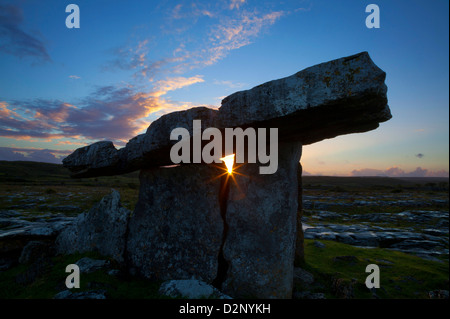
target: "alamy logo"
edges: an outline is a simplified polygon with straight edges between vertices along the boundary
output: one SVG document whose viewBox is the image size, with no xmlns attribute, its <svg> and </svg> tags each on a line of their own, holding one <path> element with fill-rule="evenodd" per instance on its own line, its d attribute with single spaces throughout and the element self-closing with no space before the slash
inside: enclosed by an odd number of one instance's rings
<svg viewBox="0 0 450 319">
<path fill-rule="evenodd" d="M 380 270 L 377 264 L 368 264 L 366 268 L 366 273 L 370 273 L 366 278 L 365 285 L 366 283 L 366 287 L 370 289 L 375 288 L 380 288 Z"/>
<path fill-rule="evenodd" d="M 70 29 L 73 28 L 80 28 L 80 10 L 78 5 L 74 4 L 68 4 L 66 8 L 66 13 L 70 13 L 66 18 L 66 27 Z"/>
<path fill-rule="evenodd" d="M 192 163 L 221 163 L 223 160 L 227 165 L 228 170 L 230 174 L 232 170 L 228 168 L 230 164 L 230 159 L 235 159 L 235 163 L 257 163 L 264 164 L 259 169 L 259 174 L 272 174 L 276 172 L 278 168 L 278 128 L 269 128 L 269 137 L 267 138 L 266 128 L 259 128 L 256 130 L 250 127 L 243 129 L 239 127 L 224 129 L 225 151 L 223 155 L 222 150 L 222 131 L 215 127 L 206 128 L 202 133 L 201 120 L 193 120 L 193 135 L 191 140 L 190 132 L 185 128 L 179 127 L 172 130 L 170 136 L 170 140 L 180 140 L 171 148 L 170 155 L 171 161 L 175 164 L 191 162 L 191 148 L 192 150 Z M 205 145 L 202 147 L 202 141 L 210 141 Z M 247 150 L 244 148 L 247 144 Z"/>
<path fill-rule="evenodd" d="M 370 29 L 375 28 L 380 28 L 380 10 L 377 4 L 370 4 L 366 6 L 366 13 L 371 13 L 366 17 L 365 24 L 366 22 L 366 27 Z"/>
<path fill-rule="evenodd" d="M 80 270 L 78 265 L 74 264 L 68 264 L 66 268 L 66 273 L 70 273 L 66 278 L 65 285 L 66 283 L 66 287 L 70 289 L 75 288 L 80 288 Z"/>
</svg>

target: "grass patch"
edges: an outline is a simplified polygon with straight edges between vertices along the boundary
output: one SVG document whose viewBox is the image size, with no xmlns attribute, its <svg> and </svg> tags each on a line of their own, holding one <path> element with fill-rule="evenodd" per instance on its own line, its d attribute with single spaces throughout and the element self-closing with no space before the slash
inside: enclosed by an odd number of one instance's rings
<svg viewBox="0 0 450 319">
<path fill-rule="evenodd" d="M 305 252 L 306 260 L 301 267 L 313 274 L 317 283 L 312 291 L 325 293 L 328 298 L 337 298 L 333 289 L 333 279 L 340 279 L 348 284 L 355 279 L 354 292 L 355 298 L 372 298 L 372 294 L 365 285 L 366 277 L 370 274 L 365 272 L 366 266 L 370 264 L 377 264 L 380 268 L 380 288 L 376 290 L 376 294 L 381 298 L 397 299 L 428 298 L 428 292 L 433 290 L 442 289 L 448 290 L 449 284 L 449 261 L 441 262 L 431 261 L 403 253 L 380 248 L 366 249 L 331 241 L 319 241 L 325 244 L 326 248 L 318 248 L 313 244 L 314 240 L 305 240 Z M 351 257 L 337 258 L 340 256 L 355 256 Z M 296 289 L 303 290 L 302 286 Z"/>
<path fill-rule="evenodd" d="M 42 272 L 33 282 L 24 284 L 17 279 L 27 275 L 33 265 L 19 265 L 8 270 L 0 273 L 0 299 L 51 299 L 59 292 L 65 290 L 65 280 L 69 273 L 65 273 L 66 266 L 75 262 L 84 257 L 88 257 L 96 259 L 106 259 L 94 253 L 88 253 L 84 254 L 77 254 L 53 257 L 45 266 L 45 268 Z M 103 289 L 107 291 L 107 299 L 147 299 L 168 298 L 157 294 L 161 283 L 127 275 L 126 277 L 119 275 L 109 275 L 106 269 L 87 274 L 80 273 L 80 288 L 74 288 L 69 291 L 74 293 L 91 290 L 96 290 Z M 113 266 L 115 261 L 110 261 Z"/>
</svg>

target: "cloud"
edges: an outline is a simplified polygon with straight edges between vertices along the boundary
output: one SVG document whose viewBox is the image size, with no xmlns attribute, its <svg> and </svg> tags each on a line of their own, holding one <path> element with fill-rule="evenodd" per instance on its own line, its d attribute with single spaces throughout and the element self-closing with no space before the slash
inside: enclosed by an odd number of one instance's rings
<svg viewBox="0 0 450 319">
<path fill-rule="evenodd" d="M 239 89 L 244 87 L 247 85 L 244 83 L 234 82 L 226 80 L 215 80 L 214 79 L 213 84 L 218 85 L 223 85 L 233 89 Z M 223 99 L 225 96 L 222 98 Z"/>
<path fill-rule="evenodd" d="M 287 13 L 280 11 L 271 11 L 263 7 L 259 9 L 255 7 L 252 11 L 244 10 L 243 1 L 206 3 L 185 2 L 175 5 L 167 3 L 170 9 L 165 12 L 170 16 L 162 20 L 175 25 L 181 31 L 173 33 L 164 32 L 164 25 L 148 39 L 139 39 L 131 45 L 123 45 L 112 50 L 113 58 L 103 66 L 103 70 L 113 71 L 118 69 L 132 72 L 134 85 L 106 86 L 97 87 L 91 94 L 74 102 L 54 99 L 41 99 L 0 101 L 0 136 L 13 139 L 33 141 L 37 139 L 55 142 L 64 139 L 76 138 L 79 143 L 102 140 L 110 140 L 121 146 L 129 139 L 145 130 L 153 119 L 169 112 L 182 110 L 195 106 L 190 103 L 171 101 L 166 94 L 171 91 L 195 84 L 204 82 L 203 75 L 183 76 L 186 72 L 213 64 L 226 57 L 229 52 L 249 44 L 257 38 L 266 27 L 273 24 Z M 10 40 L 9 50 L 18 49 L 19 45 L 34 44 L 25 52 L 42 60 L 50 60 L 44 45 L 36 39 L 33 43 L 20 28 L 22 21 L 22 12 L 16 6 L 2 6 L 0 28 L 0 39 L 12 37 L 15 31 L 19 37 Z M 150 50 L 158 43 L 175 43 L 177 46 L 162 49 L 173 53 L 165 56 L 153 56 L 158 50 Z M 227 81 L 215 82 L 234 88 L 240 88 L 244 84 Z M 195 36 L 190 32 L 200 18 L 205 20 L 200 29 L 197 25 Z M 172 35 L 171 41 L 159 41 L 161 36 L 166 38 Z M 79 79 L 79 75 L 69 75 L 70 79 Z"/>
<path fill-rule="evenodd" d="M 449 177 L 449 172 L 444 170 L 436 171 L 432 171 L 418 167 L 413 171 L 407 172 L 402 169 L 398 167 L 392 167 L 385 170 L 367 168 L 355 170 L 351 171 L 351 176 L 376 176 L 399 177 Z"/>
<path fill-rule="evenodd" d="M 182 15 L 180 13 L 183 5 L 181 4 L 177 4 L 173 9 L 172 14 L 172 18 L 177 19 L 183 18 L 182 17 Z"/>
<path fill-rule="evenodd" d="M 424 156 L 424 154 L 420 153 L 416 154 L 415 156 L 419 158 L 423 158 Z"/>
<path fill-rule="evenodd" d="M 134 71 L 134 79 L 158 80 L 163 75 L 183 74 L 194 69 L 203 68 L 214 64 L 227 56 L 230 51 L 235 50 L 250 44 L 257 39 L 266 28 L 272 25 L 282 17 L 288 14 L 288 11 L 269 11 L 265 8 L 259 9 L 255 7 L 253 11 L 243 10 L 228 10 L 229 8 L 238 9 L 245 1 L 232 1 L 226 9 L 219 3 L 212 2 L 200 3 L 180 3 L 166 10 L 165 24 L 160 27 L 162 31 L 158 33 L 166 39 L 170 37 L 177 46 L 168 50 L 172 52 L 171 56 L 157 57 L 153 56 L 155 50 L 149 50 L 149 44 L 159 43 L 159 37 L 153 34 L 151 38 L 139 41 L 133 45 L 125 45 L 112 51 L 114 58 L 103 66 L 103 70 L 112 71 L 117 69 Z M 209 17 L 208 21 L 203 21 L 201 28 L 197 23 L 201 17 Z"/>
<path fill-rule="evenodd" d="M 302 170 L 302 176 L 312 176 L 312 174 L 304 170 Z"/>
<path fill-rule="evenodd" d="M 150 115 L 159 116 L 174 111 L 183 110 L 194 106 L 189 103 L 181 103 L 162 98 L 167 92 L 204 81 L 200 75 L 192 77 L 177 77 L 169 78 L 157 82 L 154 91 L 146 92 L 139 91 L 130 86 L 125 87 L 107 86 L 99 87 L 77 104 L 56 100 L 39 99 L 19 101 L 0 102 L 0 136 L 19 140 L 42 139 L 49 141 L 65 138 L 74 138 L 87 141 L 110 140 L 121 146 L 131 138 L 145 130 L 151 122 L 147 119 Z"/>
<path fill-rule="evenodd" d="M 160 96 L 165 94 L 168 92 L 194 84 L 204 82 L 202 76 L 198 75 L 189 78 L 183 77 L 179 77 L 165 78 L 167 79 L 157 81 L 154 85 L 155 91 L 150 95 L 155 96 Z"/>
<path fill-rule="evenodd" d="M 246 2 L 246 0 L 231 0 L 230 2 L 229 9 L 231 10 L 235 9 L 239 9 L 240 6 Z"/>
<path fill-rule="evenodd" d="M 30 57 L 35 59 L 40 62 L 49 62 L 51 59 L 43 42 L 30 34 L 22 30 L 23 14 L 22 10 L 18 7 L 13 5 L 0 5 L 0 52 L 2 52 L 16 56 L 20 58 L 26 58 Z"/>
<path fill-rule="evenodd" d="M 209 46 L 203 52 L 203 65 L 209 65 L 213 64 L 227 56 L 228 52 L 242 47 L 248 45 L 260 34 L 264 27 L 272 25 L 285 14 L 283 11 L 279 11 L 263 14 L 259 14 L 256 12 L 247 12 L 245 11 L 236 16 L 225 18 L 218 24 L 211 29 L 209 33 Z"/>
<path fill-rule="evenodd" d="M 127 46 L 123 46 L 115 48 L 111 50 L 114 57 L 114 59 L 106 63 L 102 68 L 105 71 L 113 71 L 116 69 L 128 70 L 135 69 L 140 66 L 144 66 L 144 63 L 149 50 L 145 49 L 149 42 L 148 38 L 147 40 L 139 41 L 138 43 L 134 48 L 130 48 Z"/>
<path fill-rule="evenodd" d="M 185 5 L 181 3 L 177 4 L 176 6 L 172 8 L 169 14 L 169 19 L 179 20 L 184 19 L 194 20 L 196 23 L 196 18 L 204 16 L 211 17 L 209 18 L 216 16 L 212 11 L 208 9 L 208 4 L 192 2 Z"/>
<path fill-rule="evenodd" d="M 24 148 L 4 147 L 0 147 L 0 160 L 13 161 L 28 161 L 45 162 L 52 163 L 61 164 L 63 158 L 70 154 L 73 151 L 69 150 L 54 150 L 44 149 Z"/>
<path fill-rule="evenodd" d="M 178 64 L 182 63 L 186 58 L 185 56 L 181 56 L 165 57 L 153 60 L 148 57 L 149 48 L 148 50 L 149 41 L 147 38 L 146 40 L 140 41 L 136 45 L 131 48 L 124 46 L 111 50 L 114 58 L 104 64 L 101 68 L 102 71 L 114 71 L 116 70 L 133 71 L 133 77 L 138 80 L 141 79 L 152 81 L 156 78 L 157 75 L 169 73 L 174 73 L 179 68 Z M 174 55 L 182 51 L 182 45 L 178 51 L 174 50 Z"/>
</svg>

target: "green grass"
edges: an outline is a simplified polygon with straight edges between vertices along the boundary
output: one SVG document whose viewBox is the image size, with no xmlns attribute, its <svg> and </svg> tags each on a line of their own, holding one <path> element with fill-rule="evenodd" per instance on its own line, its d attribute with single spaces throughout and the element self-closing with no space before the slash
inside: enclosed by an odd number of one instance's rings
<svg viewBox="0 0 450 319">
<path fill-rule="evenodd" d="M 313 274 L 316 282 L 310 287 L 297 286 L 296 290 L 306 290 L 325 293 L 328 299 L 337 297 L 332 285 L 333 279 L 339 279 L 348 285 L 355 278 L 357 283 L 353 285 L 355 298 L 372 298 L 372 294 L 365 286 L 365 279 L 369 274 L 364 272 L 367 264 L 377 264 L 380 268 L 381 287 L 376 292 L 380 298 L 397 299 L 428 298 L 428 291 L 440 289 L 448 289 L 449 282 L 448 271 L 449 264 L 448 260 L 442 263 L 426 260 L 399 252 L 382 249 L 365 249 L 330 241 L 320 241 L 327 246 L 321 249 L 314 245 L 312 240 L 305 240 L 305 250 L 306 260 L 301 267 Z M 87 253 L 53 257 L 43 273 L 33 282 L 29 284 L 21 284 L 17 282 L 18 276 L 26 274 L 31 265 L 19 265 L 8 270 L 0 273 L 0 299 L 49 299 L 59 292 L 66 289 L 64 285 L 67 274 L 64 267 L 84 257 L 106 259 L 94 253 Z M 90 274 L 81 274 L 80 281 L 81 287 L 70 291 L 75 292 L 103 289 L 107 290 L 107 297 L 113 299 L 148 299 L 165 298 L 157 293 L 161 283 L 131 276 L 113 276 L 108 274 L 106 270 L 100 270 Z M 334 261 L 337 256 L 355 256 L 351 261 Z"/>
<path fill-rule="evenodd" d="M 365 267 L 371 263 L 379 264 L 381 272 L 381 287 L 376 294 L 382 298 L 427 298 L 428 291 L 439 289 L 448 289 L 449 281 L 448 257 L 443 263 L 430 261 L 402 253 L 383 249 L 365 249 L 330 241 L 322 241 L 327 245 L 323 250 L 312 245 L 313 240 L 305 240 L 305 251 L 306 261 L 302 267 L 314 274 L 317 283 L 307 289 L 313 292 L 324 292 L 328 298 L 336 298 L 332 285 L 333 278 L 338 278 L 349 284 L 353 278 L 357 279 L 354 289 L 356 299 L 373 297 L 364 284 L 366 276 Z M 92 178 L 71 179 L 68 171 L 60 165 L 30 162 L 12 162 L 0 161 L 0 209 L 7 209 L 11 206 L 25 204 L 31 198 L 37 204 L 28 209 L 20 210 L 31 218 L 45 212 L 38 205 L 75 205 L 80 207 L 80 212 L 88 210 L 113 188 L 120 192 L 122 204 L 129 210 L 133 210 L 138 198 L 139 186 L 138 171 L 127 175 Z M 346 193 L 355 195 L 356 199 L 382 194 L 394 197 L 405 194 L 424 199 L 430 196 L 448 199 L 448 179 L 404 179 L 377 177 L 370 178 L 354 177 L 329 177 L 303 176 L 304 195 L 327 196 L 332 198 Z M 20 265 L 0 273 L 0 299 L 11 298 L 51 298 L 60 291 L 65 289 L 65 267 L 86 255 L 55 256 L 34 283 L 20 284 L 15 280 L 30 271 L 30 265 Z M 73 291 L 80 291 L 94 289 L 106 289 L 108 298 L 162 298 L 157 293 L 160 283 L 130 276 L 124 277 L 109 276 L 104 270 L 89 274 L 81 275 L 81 288 Z M 392 205 L 382 206 L 355 206 L 345 207 L 337 205 L 326 209 L 337 213 L 360 214 L 384 212 L 393 214 L 408 210 L 448 210 L 448 206 L 402 207 Z M 333 261 L 336 256 L 355 256 L 356 262 L 350 263 Z M 400 220 L 384 226 L 403 227 L 415 226 L 405 221 Z M 342 223 L 353 223 L 353 221 L 332 221 Z M 94 254 L 86 254 L 93 258 L 100 258 Z M 43 201 L 36 202 L 38 196 Z M 13 197 L 22 193 L 22 197 Z M 296 287 L 301 290 L 305 287 Z"/>
<path fill-rule="evenodd" d="M 442 263 L 423 259 L 418 257 L 391 250 L 375 248 L 371 249 L 365 249 L 331 241 L 319 241 L 325 244 L 326 248 L 318 248 L 313 244 L 314 240 L 305 240 L 305 262 L 301 267 L 315 275 L 316 283 L 313 287 L 313 292 L 324 292 L 328 298 L 336 298 L 331 283 L 334 278 L 339 278 L 349 284 L 353 278 L 357 280 L 354 289 L 355 298 L 372 298 L 372 294 L 365 285 L 365 280 L 369 273 L 365 273 L 366 266 L 370 264 L 377 264 L 380 268 L 380 287 L 376 292 L 379 297 L 393 299 L 428 298 L 428 292 L 433 290 L 440 289 L 448 290 L 449 284 L 449 265 L 448 260 Z M 355 256 L 357 261 L 351 262 L 333 260 L 338 256 Z M 296 289 L 304 290 L 303 286 Z"/>
<path fill-rule="evenodd" d="M 83 257 L 88 257 L 102 259 L 104 258 L 94 253 L 87 253 L 53 257 L 50 263 L 45 267 L 45 271 L 33 282 L 28 284 L 17 283 L 17 277 L 25 275 L 32 265 L 19 265 L 8 270 L 0 273 L 0 299 L 51 299 L 59 292 L 66 289 L 65 284 L 65 280 L 69 273 L 65 273 L 65 269 L 68 264 L 72 264 Z M 166 298 L 157 294 L 161 282 L 150 281 L 146 279 L 129 276 L 124 277 L 109 275 L 106 270 L 99 270 L 92 273 L 80 275 L 80 288 L 74 288 L 70 290 L 73 293 L 91 290 L 103 289 L 107 291 L 107 298 L 116 299 L 147 299 Z"/>
</svg>

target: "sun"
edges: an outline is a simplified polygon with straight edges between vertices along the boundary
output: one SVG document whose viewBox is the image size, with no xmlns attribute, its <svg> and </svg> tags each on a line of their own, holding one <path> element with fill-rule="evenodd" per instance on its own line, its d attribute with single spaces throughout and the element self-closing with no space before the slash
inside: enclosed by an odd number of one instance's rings
<svg viewBox="0 0 450 319">
<path fill-rule="evenodd" d="M 228 155 L 222 158 L 220 158 L 225 164 L 227 168 L 228 174 L 232 174 L 233 170 L 233 169 L 235 154 L 230 154 L 232 155 Z"/>
</svg>

